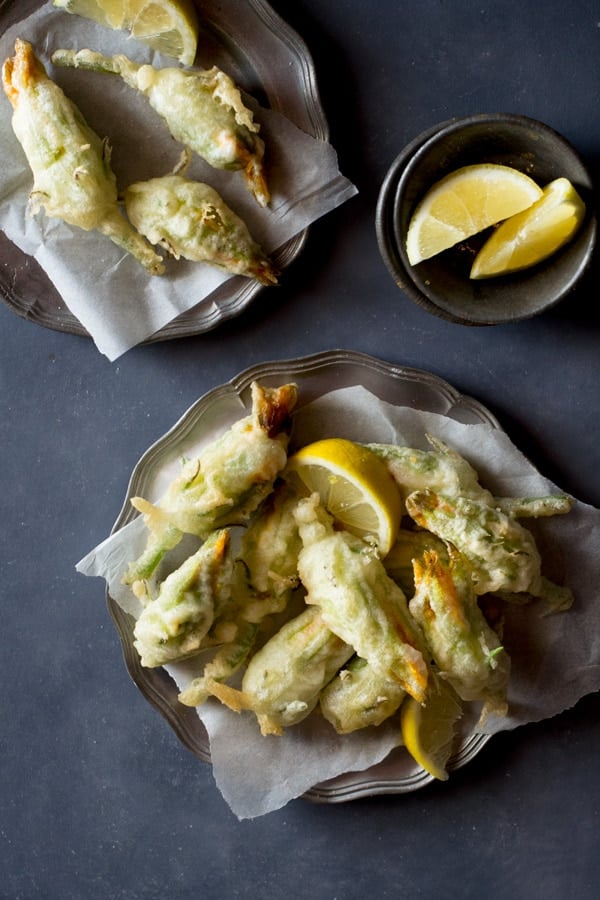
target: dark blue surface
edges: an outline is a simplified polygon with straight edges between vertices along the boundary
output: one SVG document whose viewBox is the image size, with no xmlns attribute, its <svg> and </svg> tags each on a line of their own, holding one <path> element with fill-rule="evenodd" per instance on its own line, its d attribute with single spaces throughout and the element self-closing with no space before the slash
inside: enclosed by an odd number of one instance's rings
<svg viewBox="0 0 600 900">
<path fill-rule="evenodd" d="M 300 800 L 262 819 L 238 823 L 214 786 L 210 768 L 194 759 L 127 677 L 116 633 L 105 608 L 103 583 L 76 575 L 73 564 L 108 533 L 120 508 L 131 469 L 146 447 L 168 429 L 198 396 L 256 362 L 294 357 L 332 348 L 353 348 L 393 362 L 430 370 L 486 404 L 545 474 L 581 499 L 600 507 L 600 333 L 596 276 L 549 314 L 511 326 L 471 329 L 438 320 L 412 304 L 394 285 L 378 255 L 374 225 L 376 196 L 387 169 L 404 144 L 425 129 L 451 116 L 490 111 L 518 112 L 543 120 L 572 141 L 598 178 L 600 9 L 596 0 L 538 1 L 397 0 L 274 0 L 273 6 L 305 39 L 314 57 L 322 97 L 342 169 L 359 187 L 360 195 L 312 227 L 305 250 L 283 277 L 280 289 L 263 292 L 244 315 L 209 335 L 134 349 L 112 364 L 88 340 L 40 328 L 0 306 L 0 466 L 3 524 L 0 534 L 2 692 L 0 702 L 0 897 L 7 900 L 162 900 L 309 897 L 319 900 L 357 900 L 364 897 L 594 899 L 600 892 L 597 826 L 600 821 L 600 700 L 596 694 L 554 719 L 499 736 L 448 782 L 407 796 L 368 799 L 339 806 L 315 806 Z"/>
</svg>

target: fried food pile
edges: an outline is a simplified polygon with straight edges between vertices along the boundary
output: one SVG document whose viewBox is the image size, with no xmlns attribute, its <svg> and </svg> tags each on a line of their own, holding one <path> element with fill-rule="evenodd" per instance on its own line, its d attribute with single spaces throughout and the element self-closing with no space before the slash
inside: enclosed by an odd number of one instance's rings
<svg viewBox="0 0 600 900">
<path fill-rule="evenodd" d="M 122 78 L 129 87 L 141 93 L 161 118 L 172 137 L 184 146 L 182 160 L 166 175 L 122 187 L 120 192 L 111 166 L 109 139 L 99 137 L 85 120 L 81 112 L 50 77 L 28 41 L 16 39 L 14 55 L 3 63 L 2 77 L 3 88 L 13 108 L 12 125 L 33 174 L 30 209 L 33 215 L 42 208 L 46 215 L 82 229 L 99 231 L 140 262 L 150 276 L 165 274 L 164 259 L 153 247 L 163 248 L 173 260 L 182 258 L 215 266 L 231 274 L 254 278 L 264 285 L 277 284 L 277 272 L 244 223 L 211 186 L 184 176 L 194 152 L 213 168 L 241 172 L 248 189 L 262 208 L 271 202 L 263 162 L 265 147 L 252 113 L 244 104 L 239 89 L 228 75 L 214 66 L 209 70 L 168 67 L 160 69 L 135 63 L 122 55 L 108 57 L 91 50 L 56 50 L 52 57 L 54 65 L 104 72 Z"/>
<path fill-rule="evenodd" d="M 383 462 L 389 474 L 390 490 L 400 493 L 402 514 L 394 547 L 382 558 L 376 544 L 351 533 L 326 509 L 319 493 L 304 490 L 289 464 L 288 449 L 297 389 L 292 383 L 273 388 L 252 384 L 252 410 L 185 464 L 158 504 L 134 497 L 132 504 L 142 512 L 148 531 L 146 550 L 130 563 L 124 579 L 144 606 L 133 633 L 143 666 L 153 667 L 210 653 L 201 672 L 178 697 L 183 704 L 196 708 L 214 696 L 233 711 L 254 713 L 263 735 L 279 735 L 317 710 L 340 735 L 379 724 L 397 713 L 407 695 L 426 705 L 430 688 L 440 677 L 451 685 L 461 702 L 480 704 L 481 715 L 506 715 L 511 658 L 502 643 L 502 608 L 541 597 L 551 612 L 567 611 L 573 600 L 570 590 L 547 580 L 533 535 L 520 519 L 569 513 L 573 500 L 563 495 L 529 498 L 496 497 L 479 484 L 478 475 L 468 461 L 436 437 L 428 436 L 430 450 L 375 444 L 363 445 Z M 164 577 L 164 564 L 185 535 L 195 535 L 199 548 Z"/>
</svg>

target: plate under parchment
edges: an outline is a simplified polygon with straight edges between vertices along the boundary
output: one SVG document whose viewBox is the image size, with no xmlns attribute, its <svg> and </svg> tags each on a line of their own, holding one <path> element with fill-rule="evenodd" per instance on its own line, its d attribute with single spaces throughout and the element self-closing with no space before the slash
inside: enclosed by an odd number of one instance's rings
<svg viewBox="0 0 600 900">
<path fill-rule="evenodd" d="M 264 106 L 276 110 L 312 137 L 326 141 L 329 135 L 328 124 L 319 98 L 313 61 L 305 43 L 264 0 L 202 0 L 201 66 L 209 68 L 214 63 L 227 71 L 239 85 Z M 35 260 L 24 253 L 0 231 L 0 298 L 19 316 L 42 326 L 59 331 L 88 336 L 87 330 L 69 310 L 54 286 Z M 208 297 L 167 324 L 145 342 L 151 343 L 204 333 L 242 312 L 263 288 L 257 281 L 239 276 L 229 279 Z M 44 5 L 39 0 L 0 0 L 0 33 Z M 306 228 L 277 250 L 272 257 L 275 266 L 280 272 L 291 264 L 303 249 L 308 233 Z"/>
<path fill-rule="evenodd" d="M 262 363 L 245 370 L 229 382 L 210 391 L 193 404 L 172 428 L 149 448 L 134 467 L 123 506 L 113 528 L 113 533 L 131 522 L 138 515 L 129 502 L 132 496 L 157 496 L 161 479 L 161 471 L 181 455 L 184 447 L 198 440 L 207 441 L 228 427 L 249 409 L 251 384 L 254 380 L 271 387 L 291 380 L 299 386 L 299 408 L 334 390 L 360 385 L 382 400 L 396 405 L 439 414 L 464 424 L 487 424 L 500 429 L 497 419 L 477 401 L 460 393 L 439 377 L 418 369 L 394 365 L 358 352 L 337 350 L 295 359 Z M 210 762 L 210 750 L 206 731 L 195 711 L 179 703 L 177 686 L 165 669 L 143 669 L 133 643 L 133 621 L 107 592 L 107 604 L 121 640 L 126 666 L 133 680 L 146 698 L 166 719 L 184 745 L 202 761 Z M 369 795 L 409 793 L 422 787 L 434 780 L 400 747 L 379 765 L 362 772 L 351 772 L 314 786 L 303 796 L 313 802 L 338 803 Z M 449 763 L 449 770 L 459 769 L 475 757 L 489 739 L 489 735 L 469 733 L 462 736 Z"/>
</svg>

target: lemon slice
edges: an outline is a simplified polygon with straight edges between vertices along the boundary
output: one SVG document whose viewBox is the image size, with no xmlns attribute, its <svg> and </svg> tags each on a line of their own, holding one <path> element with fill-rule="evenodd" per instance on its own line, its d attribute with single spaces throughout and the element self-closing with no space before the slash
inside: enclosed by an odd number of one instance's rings
<svg viewBox="0 0 600 900">
<path fill-rule="evenodd" d="M 318 492 L 324 506 L 343 528 L 376 545 L 381 556 L 385 556 L 395 542 L 402 511 L 402 503 L 399 491 L 384 462 L 371 451 L 360 445 L 344 439 L 332 438 L 306 445 L 288 460 L 287 475 L 295 474 L 310 492 Z"/>
<path fill-rule="evenodd" d="M 565 178 L 557 178 L 544 189 L 541 199 L 526 210 L 503 222 L 484 244 L 474 260 L 470 275 L 473 280 L 505 274 L 527 268 L 547 258 L 572 238 L 585 217 L 585 204 L 569 180 Z"/>
<path fill-rule="evenodd" d="M 198 17 L 192 0 L 53 0 L 54 6 L 67 12 L 79 15 L 111 28 L 129 31 L 131 36 L 147 44 L 160 53 L 178 60 L 185 65 L 192 65 L 196 55 L 198 39 Z"/>
<path fill-rule="evenodd" d="M 542 196 L 542 190 L 530 177 L 513 168 L 495 164 L 482 164 L 463 167 L 448 175 L 430 189 L 418 205 L 410 220 L 406 241 L 406 250 L 410 264 L 415 265 L 449 248 L 483 230 L 528 208 Z"/>
<path fill-rule="evenodd" d="M 405 747 L 420 766 L 437 780 L 448 780 L 447 764 L 451 754 L 456 725 L 462 714 L 461 703 L 454 690 L 448 682 L 438 677 L 430 677 L 430 684 L 426 702 L 423 706 L 410 696 L 406 697 L 402 705 L 400 715 L 402 736 Z"/>
</svg>

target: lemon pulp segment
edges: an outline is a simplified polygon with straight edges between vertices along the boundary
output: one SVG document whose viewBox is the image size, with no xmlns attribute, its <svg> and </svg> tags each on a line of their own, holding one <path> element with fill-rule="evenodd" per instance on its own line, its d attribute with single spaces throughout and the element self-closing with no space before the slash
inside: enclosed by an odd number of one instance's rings
<svg viewBox="0 0 600 900">
<path fill-rule="evenodd" d="M 339 524 L 349 531 L 367 540 L 375 542 L 382 556 L 388 553 L 395 541 L 402 513 L 402 501 L 397 487 L 390 475 L 384 462 L 368 449 L 348 440 L 333 438 L 319 441 L 304 447 L 291 457 L 288 463 L 288 473 L 294 473 L 309 491 L 318 493 L 324 506 Z"/>
<path fill-rule="evenodd" d="M 527 175 L 511 167 L 489 163 L 463 167 L 448 175 L 432 187 L 417 206 L 410 220 L 406 241 L 406 249 L 409 261 L 413 265 L 432 257 L 483 230 L 526 209 L 542 196 L 541 188 Z"/>
<path fill-rule="evenodd" d="M 454 690 L 448 682 L 438 677 L 430 676 L 430 686 L 425 704 L 421 704 L 411 697 L 406 697 L 402 705 L 400 716 L 402 736 L 405 747 L 418 764 L 426 771 L 438 780 L 448 780 L 447 764 L 451 755 L 456 725 L 462 714 L 461 703 Z"/>
<path fill-rule="evenodd" d="M 505 274 L 527 268 L 549 257 L 574 236 L 585 216 L 585 204 L 569 180 L 565 178 L 558 178 L 551 182 L 544 190 L 541 198 L 529 208 L 502 223 L 481 248 L 473 263 L 470 278 L 477 279 Z"/>
<path fill-rule="evenodd" d="M 147 44 L 160 53 L 178 60 L 185 65 L 192 65 L 196 55 L 198 39 L 198 17 L 192 0 L 53 0 L 55 7 L 90 19 L 111 28 L 129 31 L 131 36 Z"/>
<path fill-rule="evenodd" d="M 76 14 L 115 29 L 123 28 L 124 18 L 124 0 L 53 0 L 53 5 L 70 13 Z"/>
</svg>

